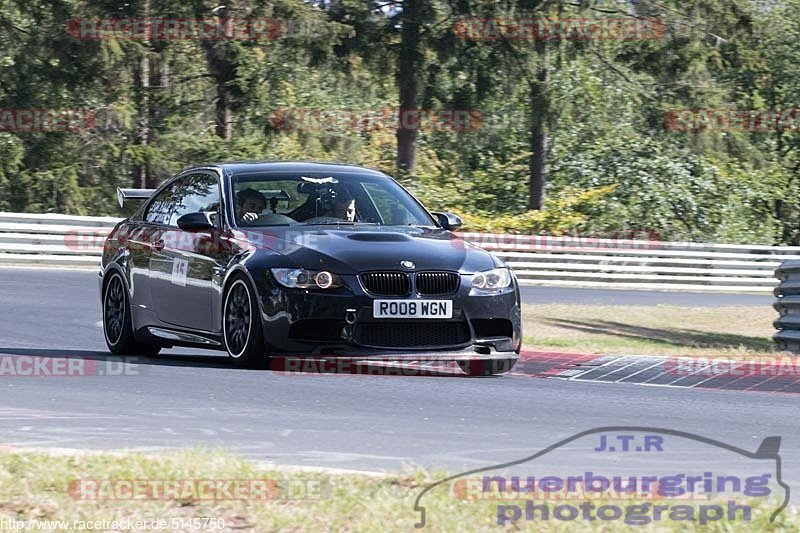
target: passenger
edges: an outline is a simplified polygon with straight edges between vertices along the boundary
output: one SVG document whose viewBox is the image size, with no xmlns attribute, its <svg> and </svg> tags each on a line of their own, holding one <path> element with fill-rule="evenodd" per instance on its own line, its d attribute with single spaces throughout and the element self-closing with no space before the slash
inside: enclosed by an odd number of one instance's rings
<svg viewBox="0 0 800 533">
<path fill-rule="evenodd" d="M 259 192 L 251 188 L 247 188 L 237 193 L 237 200 L 236 204 L 237 208 L 236 216 L 239 223 L 246 223 L 258 220 L 259 216 L 264 210 L 267 204 L 266 198 Z"/>
</svg>

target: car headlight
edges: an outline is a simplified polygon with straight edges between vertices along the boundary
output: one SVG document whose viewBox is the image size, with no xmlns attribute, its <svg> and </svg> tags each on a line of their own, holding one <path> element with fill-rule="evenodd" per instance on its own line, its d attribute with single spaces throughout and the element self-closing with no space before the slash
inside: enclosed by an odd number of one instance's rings
<svg viewBox="0 0 800 533">
<path fill-rule="evenodd" d="M 272 268 L 270 271 L 280 285 L 288 288 L 313 289 L 324 289 L 337 288 L 343 286 L 344 284 L 340 277 L 332 273 L 325 271 L 316 271 L 299 268 Z"/>
<path fill-rule="evenodd" d="M 472 289 L 476 289 L 482 291 L 497 291 L 509 287 L 512 279 L 508 268 L 502 267 L 480 272 L 473 275 L 471 285 Z"/>
</svg>

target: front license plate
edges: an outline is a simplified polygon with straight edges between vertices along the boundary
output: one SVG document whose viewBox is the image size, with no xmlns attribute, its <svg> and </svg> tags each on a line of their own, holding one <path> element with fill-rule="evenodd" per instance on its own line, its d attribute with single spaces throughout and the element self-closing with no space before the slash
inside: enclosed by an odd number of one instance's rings
<svg viewBox="0 0 800 533">
<path fill-rule="evenodd" d="M 452 300 L 373 300 L 373 318 L 410 318 L 433 319 L 448 319 L 452 318 Z"/>
</svg>

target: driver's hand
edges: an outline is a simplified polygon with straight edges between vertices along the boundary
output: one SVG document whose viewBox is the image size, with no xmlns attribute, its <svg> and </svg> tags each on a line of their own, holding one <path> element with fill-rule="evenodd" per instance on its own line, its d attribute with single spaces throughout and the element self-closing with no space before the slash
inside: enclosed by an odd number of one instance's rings
<svg viewBox="0 0 800 533">
<path fill-rule="evenodd" d="M 257 220 L 259 216 L 257 213 L 249 212 L 248 212 L 243 215 L 242 220 L 246 222 L 251 222 Z"/>
</svg>

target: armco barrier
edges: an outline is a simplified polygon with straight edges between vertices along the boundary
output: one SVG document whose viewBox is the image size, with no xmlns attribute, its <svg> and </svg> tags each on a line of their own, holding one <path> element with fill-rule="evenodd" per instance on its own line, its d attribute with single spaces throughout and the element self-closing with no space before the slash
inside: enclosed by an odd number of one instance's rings
<svg viewBox="0 0 800 533">
<path fill-rule="evenodd" d="M 27 266 L 43 266 L 69 268 L 98 268 L 102 250 L 89 247 L 70 245 L 71 237 L 79 235 L 96 235 L 101 232 L 108 232 L 120 219 L 111 217 L 91 217 L 54 214 L 0 213 L 0 265 Z"/>
<path fill-rule="evenodd" d="M 776 268 L 786 260 L 800 260 L 800 247 L 784 247 L 706 243 L 687 243 L 629 239 L 609 239 L 473 233 L 461 233 L 466 240 L 493 252 L 511 267 L 522 284 L 577 287 L 626 288 L 679 291 L 770 293 L 777 284 L 774 274 Z M 75 245 L 74 239 L 83 235 L 97 237 L 98 233 L 108 232 L 119 219 L 108 217 L 89 217 L 49 214 L 0 213 L 0 265 L 94 268 L 99 264 L 100 247 Z"/>
<path fill-rule="evenodd" d="M 775 310 L 780 314 L 773 324 L 777 330 L 773 337 L 779 349 L 792 351 L 796 353 L 800 352 L 800 260 L 791 260 L 783 263 L 775 270 L 775 277 L 780 281 L 774 292 L 776 299 L 774 306 Z"/>
<path fill-rule="evenodd" d="M 681 291 L 770 293 L 777 283 L 773 271 L 786 259 L 800 259 L 800 247 L 678 242 L 628 239 L 609 239 L 570 237 L 464 233 L 463 237 L 479 246 L 492 251 L 512 268 L 521 283 L 534 285 L 594 287 Z"/>
</svg>

